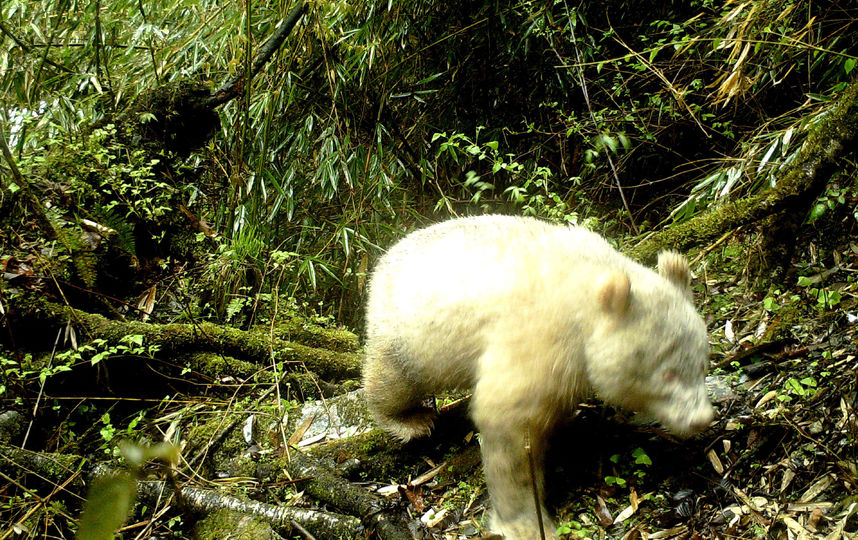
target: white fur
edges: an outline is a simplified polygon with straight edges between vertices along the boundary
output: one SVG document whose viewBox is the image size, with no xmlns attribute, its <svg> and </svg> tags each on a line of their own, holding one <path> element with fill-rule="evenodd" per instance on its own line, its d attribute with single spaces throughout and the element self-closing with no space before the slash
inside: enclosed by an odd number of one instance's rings
<svg viewBox="0 0 858 540">
<path fill-rule="evenodd" d="M 595 393 L 607 403 L 645 413 L 683 437 L 706 428 L 714 415 L 703 384 L 708 358 L 707 329 L 690 301 L 688 264 L 682 256 L 673 253 L 660 259 L 661 275 L 626 258 L 597 235 L 583 228 L 558 226 L 529 218 L 487 216 L 452 220 L 409 234 L 380 260 L 372 276 L 367 307 L 367 355 L 364 378 L 369 405 L 380 425 L 403 440 L 429 433 L 433 413 L 418 406 L 422 397 L 445 389 L 473 388 L 472 417 L 482 433 L 484 466 L 495 510 L 493 526 L 510 538 L 539 538 L 524 442 L 530 439 L 541 498 L 542 456 L 547 435 L 555 423 L 588 394 Z M 554 530 L 546 527 L 547 537 L 553 537 Z M 544 521 L 553 526 L 543 508 Z"/>
</svg>

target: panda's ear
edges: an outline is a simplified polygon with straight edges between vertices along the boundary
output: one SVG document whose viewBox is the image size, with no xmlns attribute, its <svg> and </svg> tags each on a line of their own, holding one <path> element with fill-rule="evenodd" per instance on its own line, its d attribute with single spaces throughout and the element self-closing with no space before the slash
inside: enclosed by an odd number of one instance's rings
<svg viewBox="0 0 858 540">
<path fill-rule="evenodd" d="M 682 255 L 673 251 L 664 251 L 659 254 L 658 259 L 657 268 L 660 275 L 675 285 L 684 293 L 691 295 L 691 274 L 689 264 L 686 258 Z"/>
<path fill-rule="evenodd" d="M 616 271 L 608 274 L 601 283 L 598 290 L 598 298 L 601 306 L 604 311 L 612 315 L 619 317 L 623 317 L 629 309 L 631 298 L 631 285 L 628 277 L 624 272 Z"/>
</svg>

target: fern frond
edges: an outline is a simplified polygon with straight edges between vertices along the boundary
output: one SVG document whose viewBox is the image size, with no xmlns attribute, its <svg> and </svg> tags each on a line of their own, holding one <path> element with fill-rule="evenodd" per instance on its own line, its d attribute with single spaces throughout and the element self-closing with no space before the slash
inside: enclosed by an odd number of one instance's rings
<svg viewBox="0 0 858 540">
<path fill-rule="evenodd" d="M 58 242 L 67 253 L 72 254 L 80 250 L 84 245 L 81 231 L 71 228 L 58 210 L 54 209 L 50 209 L 46 213 L 48 220 L 54 231 Z"/>
<path fill-rule="evenodd" d="M 98 206 L 92 210 L 93 216 L 103 225 L 117 232 L 115 235 L 111 235 L 110 240 L 114 245 L 132 255 L 136 256 L 136 242 L 132 225 L 128 220 L 112 208 L 106 208 L 102 206 Z"/>
<path fill-rule="evenodd" d="M 95 286 L 97 275 L 97 258 L 94 252 L 87 250 L 79 250 L 72 253 L 72 260 L 79 276 L 86 285 L 91 288 Z"/>
<path fill-rule="evenodd" d="M 88 287 L 94 287 L 97 276 L 97 259 L 96 255 L 84 238 L 83 232 L 78 225 L 66 221 L 58 210 L 52 209 L 46 213 L 49 222 L 55 233 L 58 244 L 70 257 L 79 277 Z"/>
</svg>

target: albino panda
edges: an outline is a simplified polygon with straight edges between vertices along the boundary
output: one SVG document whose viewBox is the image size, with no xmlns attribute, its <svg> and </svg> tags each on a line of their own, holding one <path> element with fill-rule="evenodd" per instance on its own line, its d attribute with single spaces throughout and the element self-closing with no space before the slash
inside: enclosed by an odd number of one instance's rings
<svg viewBox="0 0 858 540">
<path fill-rule="evenodd" d="M 533 498 L 526 445 L 530 441 L 540 499 L 543 493 L 542 464 L 546 438 L 553 426 L 582 400 L 593 393 L 608 404 L 645 413 L 679 436 L 689 436 L 709 426 L 714 414 L 704 387 L 709 348 L 705 324 L 691 302 L 689 263 L 680 255 L 666 251 L 659 256 L 657 273 L 623 256 L 596 234 L 583 228 L 554 225 L 531 218 L 487 216 L 451 220 L 414 232 L 396 244 L 380 260 L 371 277 L 367 310 L 367 341 L 363 377 L 368 404 L 379 426 L 404 441 L 430 433 L 435 413 L 420 404 L 430 394 L 449 389 L 472 389 L 471 416 L 481 433 L 484 468 L 493 506 L 492 529 L 511 539 L 539 538 L 539 526 Z M 556 529 L 542 508 L 545 532 L 552 537 Z"/>
</svg>

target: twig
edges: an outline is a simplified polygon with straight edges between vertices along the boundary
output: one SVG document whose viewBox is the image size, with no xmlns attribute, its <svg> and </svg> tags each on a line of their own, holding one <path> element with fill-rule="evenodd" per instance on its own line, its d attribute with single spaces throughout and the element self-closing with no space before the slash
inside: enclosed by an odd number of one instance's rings
<svg viewBox="0 0 858 540">
<path fill-rule="evenodd" d="M 664 73 L 644 58 L 641 54 L 634 50 L 629 46 L 618 36 L 616 32 L 613 32 L 613 39 L 630 52 L 629 53 L 645 66 L 661 80 L 669 91 L 677 103 L 688 113 L 698 126 L 705 136 L 710 137 L 710 136 L 689 105 L 685 101 L 681 94 L 671 82 L 667 78 Z"/>
<path fill-rule="evenodd" d="M 43 207 L 36 197 L 30 190 L 30 186 L 23 178 L 19 170 L 6 140 L 2 127 L 0 127 L 0 149 L 10 169 L 13 182 L 20 188 L 32 211 L 35 215 L 36 220 L 38 224 L 42 229 L 43 234 L 49 239 L 54 239 L 56 234 L 47 217 Z"/>
<path fill-rule="evenodd" d="M 525 439 L 525 451 L 527 455 L 531 482 L 531 486 L 536 510 L 537 518 L 539 525 L 540 539 L 545 540 L 545 534 L 540 500 L 535 473 L 535 469 L 530 438 L 530 434 L 528 433 Z"/>
<path fill-rule="evenodd" d="M 0 21 L 0 32 L 1 32 L 9 37 L 23 50 L 28 53 L 32 53 L 32 46 L 27 45 Z M 71 73 L 72 70 L 45 57 L 43 61 L 48 64 L 67 73 Z M 39 47 L 44 45 L 35 45 Z M 85 44 L 81 44 L 83 47 Z"/>
<path fill-rule="evenodd" d="M 21 444 L 21 448 L 24 449 L 26 445 L 31 429 L 34 423 L 40 402 L 44 392 L 44 387 L 48 378 L 46 377 L 42 379 L 37 397 L 33 407 L 32 415 L 29 422 L 25 435 Z M 62 327 L 58 331 L 46 369 L 49 371 L 52 367 L 52 363 L 55 357 L 57 347 L 62 331 Z"/>
<path fill-rule="evenodd" d="M 316 540 L 314 536 L 297 522 L 293 520 L 292 519 L 291 523 L 295 529 L 296 529 L 301 533 L 309 540 Z"/>
<path fill-rule="evenodd" d="M 226 435 L 232 431 L 234 427 L 241 419 L 241 415 L 237 415 L 232 420 L 228 422 L 204 445 L 193 454 L 190 458 L 186 460 L 187 464 L 192 467 L 196 467 L 205 456 L 210 448 L 218 444 Z M 254 402 L 257 405 L 269 396 L 275 389 L 279 387 L 279 383 L 274 383 L 272 387 L 263 392 Z M 252 409 L 256 409 L 255 405 Z"/>
<path fill-rule="evenodd" d="M 303 15 L 308 4 L 302 0 L 287 16 L 274 33 L 259 49 L 254 57 L 249 70 L 249 76 L 253 77 L 260 71 L 262 67 L 282 44 Z M 203 105 L 209 108 L 213 108 L 228 102 L 241 94 L 245 84 L 249 84 L 247 73 L 242 72 L 229 80 L 209 98 L 203 101 Z"/>
<path fill-rule="evenodd" d="M 576 57 L 576 62 L 578 69 L 578 78 L 591 120 L 594 126 L 598 126 L 592 107 L 583 73 L 582 60 L 573 25 L 569 24 L 570 31 L 573 40 Z M 629 217 L 630 223 L 635 234 L 639 236 L 640 232 L 636 224 L 623 190 L 616 168 L 610 154 L 610 151 L 606 150 L 605 155 L 613 176 L 625 209 Z M 560 62 L 564 63 L 558 52 L 552 47 Z M 568 15 L 568 6 L 566 6 L 567 13 Z"/>
</svg>

